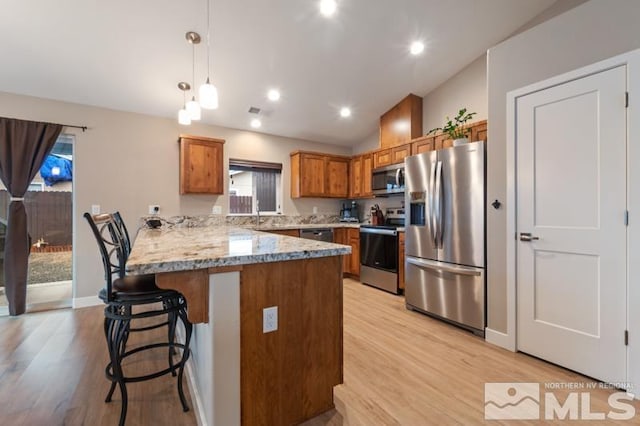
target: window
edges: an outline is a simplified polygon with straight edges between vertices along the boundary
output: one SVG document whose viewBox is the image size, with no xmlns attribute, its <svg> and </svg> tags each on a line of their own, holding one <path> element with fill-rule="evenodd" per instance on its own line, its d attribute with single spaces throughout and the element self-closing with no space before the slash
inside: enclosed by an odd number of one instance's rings
<svg viewBox="0 0 640 426">
<path fill-rule="evenodd" d="M 259 206 L 260 213 L 281 214 L 282 197 L 281 178 L 282 164 L 276 163 L 259 162 L 234 159 L 229 159 L 229 214 L 256 214 Z"/>
</svg>

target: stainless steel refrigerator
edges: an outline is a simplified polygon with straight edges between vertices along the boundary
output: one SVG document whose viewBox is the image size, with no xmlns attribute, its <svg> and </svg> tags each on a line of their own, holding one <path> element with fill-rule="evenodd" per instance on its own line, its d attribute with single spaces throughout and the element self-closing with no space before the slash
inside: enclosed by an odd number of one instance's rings
<svg viewBox="0 0 640 426">
<path fill-rule="evenodd" d="M 477 334 L 483 335 L 485 324 L 485 149 L 484 142 L 474 142 L 459 146 L 411 156 L 405 159 L 405 177 L 406 181 L 405 204 L 407 210 L 405 245 L 405 295 L 407 307 L 450 321 L 469 329 Z"/>
</svg>

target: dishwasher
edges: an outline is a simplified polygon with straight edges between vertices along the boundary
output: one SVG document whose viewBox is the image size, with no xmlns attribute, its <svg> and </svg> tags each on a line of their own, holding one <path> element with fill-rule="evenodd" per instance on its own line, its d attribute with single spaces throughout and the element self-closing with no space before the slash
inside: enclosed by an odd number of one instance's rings
<svg viewBox="0 0 640 426">
<path fill-rule="evenodd" d="M 333 229 L 329 228 L 312 228 L 308 229 L 300 229 L 300 238 L 308 239 L 326 242 L 333 242 Z"/>
</svg>

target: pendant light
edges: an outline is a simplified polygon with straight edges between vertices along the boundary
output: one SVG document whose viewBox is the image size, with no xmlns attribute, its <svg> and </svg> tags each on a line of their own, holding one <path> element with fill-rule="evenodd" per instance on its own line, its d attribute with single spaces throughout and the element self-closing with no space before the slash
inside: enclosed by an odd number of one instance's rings
<svg viewBox="0 0 640 426">
<path fill-rule="evenodd" d="M 179 82 L 178 87 L 183 93 L 183 108 L 179 111 L 178 116 L 178 120 L 179 124 L 184 125 L 191 125 L 191 117 L 189 113 L 186 108 L 186 91 L 190 90 L 191 86 L 185 82 Z"/>
<path fill-rule="evenodd" d="M 200 106 L 205 109 L 218 109 L 218 92 L 216 87 L 210 81 L 210 5 L 211 0 L 207 0 L 207 78 L 205 83 L 199 87 L 199 92 Z"/>
<path fill-rule="evenodd" d="M 192 82 L 195 86 L 195 45 L 200 43 L 201 39 L 200 35 L 197 32 L 190 31 L 185 34 L 186 39 L 192 46 Z M 194 92 L 190 101 L 186 103 L 186 109 L 189 114 L 191 120 L 195 120 L 196 121 L 201 119 L 201 108 L 200 104 L 196 101 Z"/>
</svg>

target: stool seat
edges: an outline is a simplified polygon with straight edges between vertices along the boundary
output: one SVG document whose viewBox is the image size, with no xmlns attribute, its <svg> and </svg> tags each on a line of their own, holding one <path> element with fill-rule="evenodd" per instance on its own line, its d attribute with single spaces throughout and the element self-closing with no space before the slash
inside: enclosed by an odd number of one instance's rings
<svg viewBox="0 0 640 426">
<path fill-rule="evenodd" d="M 107 288 L 102 288 L 99 293 L 99 297 L 102 301 L 124 299 L 131 300 L 132 298 L 141 297 L 145 299 L 152 298 L 161 294 L 167 294 L 175 295 L 176 291 L 161 289 L 156 286 L 154 274 L 145 274 L 145 275 L 124 276 L 124 277 L 115 279 L 112 284 L 112 291 L 111 298 L 107 298 Z"/>
</svg>

